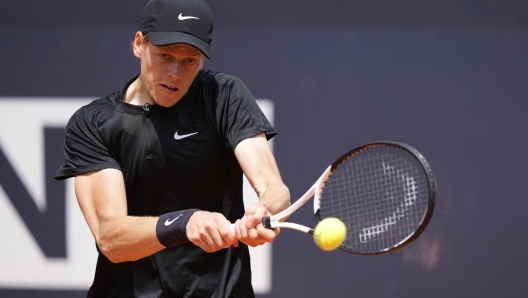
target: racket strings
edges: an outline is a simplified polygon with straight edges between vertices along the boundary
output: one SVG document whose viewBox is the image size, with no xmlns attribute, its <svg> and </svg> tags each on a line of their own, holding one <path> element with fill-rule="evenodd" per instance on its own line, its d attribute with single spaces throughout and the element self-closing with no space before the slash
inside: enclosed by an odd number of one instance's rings
<svg viewBox="0 0 528 298">
<path fill-rule="evenodd" d="M 347 226 L 347 237 L 343 245 L 355 251 L 368 252 L 379 252 L 396 246 L 413 234 L 421 223 L 428 205 L 428 187 L 426 177 L 419 163 L 414 156 L 406 151 L 386 146 L 380 146 L 361 151 L 343 162 L 332 174 L 323 188 L 321 199 L 320 214 L 321 218 L 332 216 L 340 218 Z"/>
</svg>

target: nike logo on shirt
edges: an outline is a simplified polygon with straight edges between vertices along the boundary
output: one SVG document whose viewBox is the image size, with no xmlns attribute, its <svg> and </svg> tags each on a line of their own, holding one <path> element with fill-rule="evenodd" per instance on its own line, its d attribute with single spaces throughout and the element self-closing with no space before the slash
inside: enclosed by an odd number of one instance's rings
<svg viewBox="0 0 528 298">
<path fill-rule="evenodd" d="M 199 19 L 198 17 L 188 16 L 182 16 L 182 13 L 180 13 L 180 15 L 178 17 L 179 20 L 194 19 Z"/>
<path fill-rule="evenodd" d="M 190 136 L 197 134 L 198 132 L 182 135 L 178 135 L 178 133 L 177 131 L 174 135 L 174 139 L 179 140 L 183 139 Z"/>
<path fill-rule="evenodd" d="M 169 221 L 169 219 L 166 220 L 165 225 L 165 226 L 169 226 L 170 225 L 180 217 L 184 214 L 180 214 L 180 215 L 173 219 L 174 220 Z"/>
</svg>

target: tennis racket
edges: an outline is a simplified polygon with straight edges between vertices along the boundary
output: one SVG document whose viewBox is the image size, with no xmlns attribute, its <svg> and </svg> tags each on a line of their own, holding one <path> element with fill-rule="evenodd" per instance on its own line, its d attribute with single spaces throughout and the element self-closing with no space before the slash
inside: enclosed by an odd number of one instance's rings
<svg viewBox="0 0 528 298">
<path fill-rule="evenodd" d="M 403 247 L 417 238 L 424 230 L 433 214 L 436 192 L 436 183 L 434 175 L 426 159 L 415 149 L 408 145 L 394 142 L 377 142 L 361 146 L 346 153 L 329 166 L 311 188 L 299 199 L 288 208 L 270 217 L 263 218 L 263 225 L 267 228 L 289 228 L 313 235 L 314 229 L 299 224 L 280 221 L 294 212 L 314 196 L 314 212 L 317 222 L 328 217 L 335 217 L 343 221 L 347 229 L 347 235 L 339 249 L 356 254 L 371 255 L 387 253 Z"/>
</svg>

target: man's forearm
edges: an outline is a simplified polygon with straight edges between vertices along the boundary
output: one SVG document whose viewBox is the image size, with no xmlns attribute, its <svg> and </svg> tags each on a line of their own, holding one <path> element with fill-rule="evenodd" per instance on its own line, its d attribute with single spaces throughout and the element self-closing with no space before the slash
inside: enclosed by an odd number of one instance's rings
<svg viewBox="0 0 528 298">
<path fill-rule="evenodd" d="M 154 217 L 139 217 L 128 216 L 102 222 L 100 223 L 99 234 L 96 238 L 99 249 L 108 259 L 114 263 L 137 260 L 151 255 L 165 248 L 158 240 L 156 236 L 156 225 L 158 218 Z"/>
</svg>

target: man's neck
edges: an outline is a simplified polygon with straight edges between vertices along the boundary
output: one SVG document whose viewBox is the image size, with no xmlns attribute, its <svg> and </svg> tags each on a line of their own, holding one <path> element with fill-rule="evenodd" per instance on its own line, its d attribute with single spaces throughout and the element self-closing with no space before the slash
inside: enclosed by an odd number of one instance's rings
<svg viewBox="0 0 528 298">
<path fill-rule="evenodd" d="M 146 89 L 141 80 L 141 76 L 139 76 L 133 83 L 129 85 L 122 100 L 124 102 L 129 104 L 141 106 L 147 103 L 154 104 L 154 103 Z"/>
</svg>

